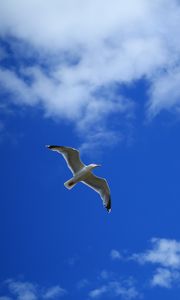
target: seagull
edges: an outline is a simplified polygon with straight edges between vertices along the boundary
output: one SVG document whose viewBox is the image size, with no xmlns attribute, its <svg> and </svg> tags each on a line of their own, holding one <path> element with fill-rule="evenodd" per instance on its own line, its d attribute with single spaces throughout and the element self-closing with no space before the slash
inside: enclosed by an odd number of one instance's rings
<svg viewBox="0 0 180 300">
<path fill-rule="evenodd" d="M 79 151 L 76 149 L 68 147 L 62 146 L 46 145 L 47 148 L 53 151 L 55 151 L 63 155 L 63 156 L 66 161 L 67 165 L 73 174 L 73 177 L 64 183 L 64 184 L 67 189 L 71 189 L 79 182 L 81 182 L 88 186 L 97 192 L 101 197 L 103 201 L 103 204 L 109 213 L 111 210 L 111 203 L 110 190 L 107 182 L 106 179 L 99 177 L 95 176 L 92 172 L 93 169 L 97 167 L 98 167 L 102 166 L 97 164 L 92 164 L 86 165 L 81 161 Z"/>
</svg>

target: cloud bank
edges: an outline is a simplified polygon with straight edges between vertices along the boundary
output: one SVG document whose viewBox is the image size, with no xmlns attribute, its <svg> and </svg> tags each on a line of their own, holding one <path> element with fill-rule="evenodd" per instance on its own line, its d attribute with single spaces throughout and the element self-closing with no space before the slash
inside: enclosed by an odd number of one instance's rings
<svg viewBox="0 0 180 300">
<path fill-rule="evenodd" d="M 118 119 L 129 118 L 135 104 L 133 99 L 127 99 L 121 91 L 120 87 L 124 85 L 130 88 L 136 82 L 142 78 L 148 82 L 147 98 L 145 104 L 146 112 L 151 119 L 163 110 L 179 111 L 180 97 L 179 81 L 180 77 L 179 59 L 180 55 L 179 27 L 180 7 L 178 0 L 129 0 L 125 2 L 117 0 L 97 1 L 89 0 L 85 3 L 81 0 L 71 1 L 55 0 L 51 1 L 33 0 L 24 2 L 23 0 L 2 0 L 1 4 L 0 17 L 0 34 L 2 42 L 0 46 L 0 57 L 2 64 L 0 71 L 0 87 L 11 95 L 11 101 L 17 105 L 37 106 L 42 108 L 46 116 L 68 120 L 74 124 L 77 132 L 83 135 L 87 131 L 89 135 L 88 143 L 95 143 L 98 137 L 101 142 L 107 134 L 114 144 L 118 139 L 113 128 L 113 118 L 118 115 Z"/>
</svg>

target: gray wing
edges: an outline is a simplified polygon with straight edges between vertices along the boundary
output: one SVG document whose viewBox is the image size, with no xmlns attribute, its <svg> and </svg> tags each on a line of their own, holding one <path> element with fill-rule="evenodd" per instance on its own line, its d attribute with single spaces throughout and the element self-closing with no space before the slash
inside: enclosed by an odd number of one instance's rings
<svg viewBox="0 0 180 300">
<path fill-rule="evenodd" d="M 66 161 L 69 168 L 72 172 L 74 174 L 80 170 L 84 167 L 86 166 L 81 162 L 80 158 L 79 151 L 73 148 L 63 146 L 59 146 L 49 145 L 47 147 L 52 150 L 55 151 L 56 151 L 63 155 L 63 156 Z"/>
<path fill-rule="evenodd" d="M 90 173 L 86 179 L 82 181 L 83 183 L 87 185 L 98 193 L 99 193 L 103 201 L 103 203 L 109 213 L 111 210 L 111 203 L 110 190 L 107 181 L 103 178 L 98 177 L 96 176 L 92 173 Z"/>
</svg>

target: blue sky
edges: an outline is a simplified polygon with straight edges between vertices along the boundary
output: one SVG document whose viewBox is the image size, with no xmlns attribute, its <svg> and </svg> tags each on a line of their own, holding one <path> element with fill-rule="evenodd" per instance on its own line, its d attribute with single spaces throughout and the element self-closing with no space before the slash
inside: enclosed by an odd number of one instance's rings
<svg viewBox="0 0 180 300">
<path fill-rule="evenodd" d="M 87 300 L 110 299 L 130 300 L 135 299 L 167 299 L 178 300 L 180 289 L 180 233 L 179 226 L 180 194 L 179 179 L 180 161 L 179 118 L 180 96 L 179 82 L 180 74 L 179 63 L 180 53 L 179 30 L 180 10 L 179 1 L 175 0 L 132 0 L 123 1 L 115 0 L 81 1 L 33 0 L 29 1 L 15 0 L 11 1 L 5 0 L 0 3 L 0 152 L 1 167 L 0 178 L 1 183 L 0 196 L 0 236 L 1 240 L 0 255 L 0 300 L 83 299 Z M 97 193 L 80 183 L 69 192 L 62 184 L 72 176 L 61 156 L 45 148 L 45 144 L 56 144 L 69 146 L 80 149 L 82 159 L 86 164 L 93 163 L 103 164 L 94 173 L 107 179 L 111 188 L 112 204 L 112 212 L 108 215 Z"/>
</svg>

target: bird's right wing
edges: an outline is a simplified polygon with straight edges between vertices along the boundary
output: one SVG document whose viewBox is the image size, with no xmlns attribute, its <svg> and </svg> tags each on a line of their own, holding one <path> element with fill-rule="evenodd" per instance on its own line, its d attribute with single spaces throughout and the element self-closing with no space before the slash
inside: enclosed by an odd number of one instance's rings
<svg viewBox="0 0 180 300">
<path fill-rule="evenodd" d="M 63 146 L 59 146 L 49 145 L 47 147 L 52 150 L 55 151 L 56 151 L 63 155 L 63 156 L 66 161 L 69 168 L 72 172 L 74 174 L 80 170 L 84 167 L 86 166 L 81 162 L 80 158 L 79 151 L 73 148 Z"/>
<path fill-rule="evenodd" d="M 87 185 L 98 193 L 99 193 L 103 201 L 103 203 L 109 213 L 111 210 L 111 203 L 110 190 L 107 182 L 106 179 L 99 177 L 96 176 L 92 173 L 90 173 L 86 179 L 82 181 L 83 183 Z"/>
</svg>

